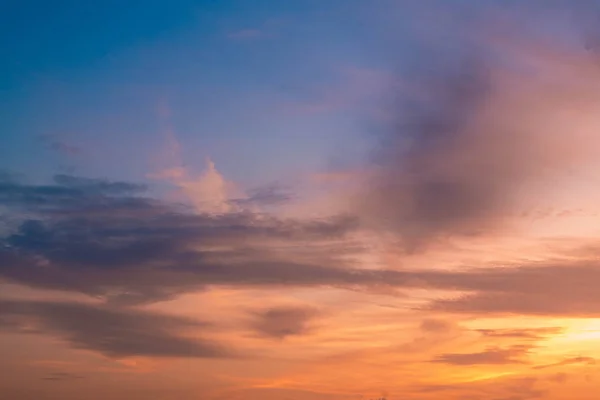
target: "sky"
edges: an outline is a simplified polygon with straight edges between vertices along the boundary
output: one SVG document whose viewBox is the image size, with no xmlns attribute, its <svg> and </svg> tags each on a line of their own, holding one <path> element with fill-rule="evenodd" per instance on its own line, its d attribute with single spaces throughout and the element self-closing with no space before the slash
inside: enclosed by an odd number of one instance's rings
<svg viewBox="0 0 600 400">
<path fill-rule="evenodd" d="M 600 243 L 600 1 L 390 0 L 70 1 L 0 1 L 0 301 L 0 399 L 365 400 L 549 400 L 594 399 L 600 386 L 600 264 L 597 256 Z"/>
</svg>

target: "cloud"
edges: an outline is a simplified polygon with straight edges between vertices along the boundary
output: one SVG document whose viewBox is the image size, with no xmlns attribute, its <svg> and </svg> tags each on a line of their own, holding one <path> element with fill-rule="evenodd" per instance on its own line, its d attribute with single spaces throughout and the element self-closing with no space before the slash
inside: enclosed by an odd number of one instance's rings
<svg viewBox="0 0 600 400">
<path fill-rule="evenodd" d="M 425 319 L 421 322 L 420 329 L 425 332 L 432 333 L 443 333 L 451 331 L 455 326 L 455 325 L 447 321 L 437 319 L 433 319 L 429 318 L 430 319 Z"/>
<path fill-rule="evenodd" d="M 600 277 L 600 267 L 583 252 L 581 262 L 540 263 L 518 267 L 507 266 L 458 271 L 376 270 L 359 270 L 350 258 L 363 253 L 364 247 L 348 238 L 357 228 L 354 217 L 342 216 L 312 220 L 284 219 L 256 212 L 237 212 L 222 214 L 198 213 L 185 207 L 142 196 L 145 187 L 136 184 L 79 178 L 59 175 L 51 185 L 31 185 L 7 179 L 0 182 L 0 204 L 14 211 L 13 215 L 22 217 L 17 230 L 9 230 L 0 241 L 0 276 L 7 280 L 35 287 L 79 292 L 113 301 L 133 303 L 158 300 L 201 289 L 206 285 L 267 286 L 285 286 L 394 287 L 399 288 L 422 287 L 463 292 L 454 298 L 444 298 L 434 301 L 431 307 L 439 311 L 475 313 L 508 313 L 562 315 L 599 315 L 600 298 L 594 284 Z"/>
<path fill-rule="evenodd" d="M 251 209 L 249 210 L 255 211 L 265 207 L 280 205 L 289 201 L 292 197 L 290 193 L 284 189 L 283 185 L 271 185 L 258 187 L 250 190 L 246 193 L 233 182 L 226 179 L 217 168 L 212 159 L 207 157 L 205 161 L 205 168 L 198 176 L 185 166 L 181 156 L 181 145 L 170 127 L 166 132 L 168 143 L 165 156 L 170 166 L 147 176 L 152 179 L 165 180 L 179 189 L 179 195 L 183 195 L 187 203 L 193 205 L 197 212 L 204 213 L 220 214 Z"/>
<path fill-rule="evenodd" d="M 568 260 L 456 270 L 420 270 L 406 268 L 402 270 L 363 269 L 356 259 L 365 253 L 365 244 L 352 238 L 358 227 L 355 217 L 342 215 L 318 219 L 290 219 L 260 212 L 244 211 L 219 214 L 200 213 L 188 207 L 148 197 L 143 185 L 59 175 L 52 184 L 35 185 L 24 183 L 16 177 L 0 180 L 0 205 L 11 211 L 11 219 L 19 220 L 3 228 L 0 238 L 0 278 L 33 287 L 78 292 L 108 301 L 129 304 L 158 301 L 202 289 L 210 285 L 284 287 L 337 287 L 366 290 L 381 288 L 396 290 L 422 288 L 457 292 L 454 297 L 437 297 L 425 308 L 450 313 L 592 316 L 600 314 L 600 296 L 593 283 L 600 279 L 600 267 L 590 254 L 594 251 L 586 248 L 572 254 Z M 484 335 L 527 335 L 527 332 L 500 332 L 482 331 Z"/>
<path fill-rule="evenodd" d="M 539 262 L 529 266 L 488 268 L 433 278 L 442 286 L 453 287 L 457 290 L 473 292 L 448 299 L 439 299 L 432 304 L 432 308 L 441 311 L 460 313 L 510 314 L 533 315 L 551 315 L 588 316 L 600 315 L 599 296 L 592 283 L 600 278 L 600 266 L 594 261 L 585 259 L 577 262 L 545 265 Z"/>
<path fill-rule="evenodd" d="M 255 206 L 275 206 L 284 204 L 288 202 L 292 199 L 292 195 L 290 192 L 280 185 L 269 185 L 248 190 L 247 197 L 238 199 L 230 200 L 233 204 L 244 209 Z"/>
<path fill-rule="evenodd" d="M 277 308 L 272 308 L 262 312 L 256 313 L 256 320 L 253 324 L 254 329 L 260 334 L 267 337 L 278 339 L 283 339 L 290 336 L 304 335 L 310 331 L 310 322 L 317 314 L 315 309 L 303 307 L 279 307 Z"/>
<path fill-rule="evenodd" d="M 36 287 L 82 292 L 94 296 L 125 302 L 151 301 L 199 289 L 208 284 L 237 285 L 344 285 L 379 280 L 371 274 L 341 267 L 350 265 L 344 258 L 361 250 L 345 237 L 356 228 L 354 218 L 346 216 L 309 220 L 281 219 L 271 215 L 248 212 L 237 212 L 222 214 L 198 213 L 183 206 L 140 196 L 141 187 L 133 184 L 59 176 L 51 185 L 30 185 L 14 182 L 0 184 L 0 203 L 22 216 L 18 229 L 8 232 L 0 241 L 0 276 L 11 281 Z"/>
<path fill-rule="evenodd" d="M 229 212 L 240 209 L 234 208 L 235 204 L 230 201 L 233 196 L 237 195 L 238 189 L 234 183 L 227 180 L 217 169 L 212 159 L 208 157 L 205 160 L 205 169 L 198 175 L 192 172 L 186 166 L 181 153 L 182 146 L 175 133 L 169 118 L 170 114 L 170 109 L 167 103 L 162 103 L 158 110 L 159 117 L 164 125 L 164 133 L 167 144 L 162 158 L 168 167 L 161 167 L 158 172 L 148 174 L 148 178 L 166 181 L 179 189 L 178 196 L 183 195 L 187 203 L 191 204 L 198 212 L 218 214 Z"/>
<path fill-rule="evenodd" d="M 176 182 L 193 202 L 199 212 L 225 213 L 231 210 L 231 206 L 228 201 L 230 199 L 233 189 L 232 185 L 224 179 L 224 178 L 217 170 L 213 161 L 207 158 L 205 171 L 198 178 L 192 178 L 184 177 Z"/>
<path fill-rule="evenodd" d="M 363 254 L 364 247 L 349 237 L 357 228 L 354 217 L 342 216 L 312 220 L 285 219 L 257 212 L 236 212 L 216 215 L 196 212 L 185 207 L 142 196 L 144 187 L 136 184 L 59 176 L 52 185 L 32 185 L 5 179 L 0 184 L 0 203 L 22 219 L 14 230 L 9 228 L 0 240 L 0 278 L 33 287 L 79 292 L 109 301 L 129 304 L 156 301 L 199 290 L 209 285 L 289 287 L 322 287 L 329 286 L 353 288 L 426 288 L 458 292 L 453 298 L 437 298 L 427 307 L 437 311 L 463 313 L 590 316 L 600 314 L 600 296 L 593 283 L 600 279 L 600 266 L 590 258 L 590 250 L 581 251 L 578 261 L 535 263 L 530 265 L 489 267 L 465 270 L 362 270 L 351 258 Z M 502 334 L 527 335 L 526 331 Z"/>
<path fill-rule="evenodd" d="M 519 339 L 532 340 L 536 341 L 544 338 L 548 336 L 555 335 L 560 333 L 565 329 L 558 327 L 548 327 L 546 328 L 527 328 L 505 329 L 478 329 L 477 332 L 481 333 L 484 337 L 493 338 Z"/>
<path fill-rule="evenodd" d="M 600 137 L 593 128 L 600 125 L 599 69 L 596 56 L 577 46 L 548 45 L 523 32 L 522 37 L 479 32 L 456 26 L 457 35 L 451 35 L 432 49 L 429 57 L 421 57 L 412 78 L 415 82 L 413 93 L 398 93 L 394 119 L 378 136 L 372 174 L 364 181 L 364 188 L 357 203 L 365 224 L 376 229 L 396 233 L 407 251 L 425 250 L 432 244 L 452 238 L 471 238 L 515 231 L 516 216 L 527 205 L 550 202 L 561 189 L 572 190 L 574 176 L 592 168 L 594 156 L 600 149 Z"/>
<path fill-rule="evenodd" d="M 534 369 L 543 369 L 563 366 L 577 364 L 594 365 L 598 361 L 592 357 L 580 356 L 577 357 L 572 357 L 566 358 L 558 362 L 549 364 L 535 366 Z"/>
<path fill-rule="evenodd" d="M 149 175 L 150 178 L 166 180 L 180 188 L 182 192 L 193 205 L 198 212 L 219 214 L 220 213 L 226 213 L 234 210 L 233 204 L 230 200 L 235 191 L 235 186 L 230 182 L 225 179 L 217 169 L 213 161 L 209 157 L 206 160 L 206 167 L 202 174 L 196 177 L 192 176 L 186 168 L 179 166 L 168 168 L 158 173 Z"/>
<path fill-rule="evenodd" d="M 415 391 L 417 394 L 443 392 L 443 398 L 478 400 L 485 400 L 489 399 L 498 400 L 525 400 L 543 398 L 547 395 L 547 391 L 536 388 L 541 381 L 535 377 L 517 377 L 511 376 L 507 378 L 476 380 L 472 382 L 465 382 L 453 384 L 433 384 L 416 386 Z"/>
<path fill-rule="evenodd" d="M 196 337 L 187 337 L 180 335 L 178 331 L 193 328 L 199 329 L 206 328 L 206 324 L 195 320 L 158 313 L 131 309 L 117 309 L 104 306 L 75 303 L 0 300 L 0 328 L 25 333 L 38 333 L 52 335 L 68 343 L 71 347 L 94 351 L 112 358 L 122 358 L 138 356 L 157 357 L 192 357 L 209 358 L 233 356 L 233 352 L 214 342 Z"/>
<path fill-rule="evenodd" d="M 97 213 L 104 213 L 108 210 L 143 212 L 144 200 L 131 196 L 146 190 L 143 185 L 121 182 L 114 182 L 98 179 L 80 178 L 61 174 L 55 176 L 53 184 L 29 185 L 9 176 L 0 177 L 0 204 L 21 213 L 27 213 L 31 212 L 51 214 L 68 213 L 72 214 Z"/>
<path fill-rule="evenodd" d="M 49 149 L 61 155 L 71 157 L 81 156 L 84 152 L 81 147 L 67 142 L 63 140 L 55 135 L 41 135 L 40 138 L 46 146 Z"/>
<path fill-rule="evenodd" d="M 489 348 L 482 352 L 470 353 L 449 353 L 440 355 L 434 358 L 432 361 L 438 363 L 442 363 L 454 365 L 474 365 L 497 364 L 508 364 L 521 363 L 523 362 L 522 357 L 527 355 L 530 348 L 529 346 L 517 345 L 506 349 L 496 348 Z"/>
</svg>

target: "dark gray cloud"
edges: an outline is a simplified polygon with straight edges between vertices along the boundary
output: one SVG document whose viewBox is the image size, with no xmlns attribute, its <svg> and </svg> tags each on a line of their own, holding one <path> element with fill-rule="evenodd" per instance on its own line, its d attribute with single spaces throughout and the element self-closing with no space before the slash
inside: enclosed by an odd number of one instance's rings
<svg viewBox="0 0 600 400">
<path fill-rule="evenodd" d="M 55 175 L 53 183 L 42 185 L 28 184 L 22 181 L 18 175 L 5 172 L 0 177 L 0 197 L 4 203 L 27 206 L 35 206 L 42 203 L 52 204 L 57 207 L 61 206 L 60 202 L 66 200 L 72 200 L 93 199 L 93 196 L 104 195 L 122 195 L 145 191 L 145 186 L 126 182 L 114 182 L 102 179 L 96 179 L 79 177 L 61 174 Z M 64 204 L 65 207 L 71 204 Z"/>
<path fill-rule="evenodd" d="M 310 323 L 317 315 L 316 309 L 304 307 L 278 307 L 256 313 L 255 320 L 252 325 L 255 330 L 261 335 L 268 337 L 279 339 L 283 339 L 289 336 L 303 335 L 309 332 L 311 327 Z"/>
<path fill-rule="evenodd" d="M 103 306 L 77 303 L 20 301 L 0 300 L 0 328 L 23 333 L 39 333 L 52 335 L 66 342 L 72 347 L 94 351 L 113 358 L 122 358 L 134 356 L 169 357 L 199 357 L 203 358 L 228 357 L 235 355 L 232 351 L 212 341 L 199 338 L 182 336 L 179 331 L 193 328 L 197 329 L 206 328 L 207 324 L 191 319 L 132 309 L 116 309 Z"/>
<path fill-rule="evenodd" d="M 23 215 L 17 228 L 0 239 L 0 277 L 31 286 L 74 291 L 131 302 L 158 299 L 200 288 L 205 284 L 260 285 L 275 285 L 352 284 L 361 280 L 351 272 L 336 268 L 343 257 L 361 250 L 343 238 L 356 228 L 355 218 L 346 216 L 304 221 L 278 218 L 264 214 L 241 212 L 221 215 L 197 214 L 182 205 L 165 203 L 142 195 L 145 188 L 140 185 L 59 175 L 51 185 L 29 185 L 16 180 L 3 179 L 0 183 L 0 203 L 14 215 Z M 306 244 L 311 244 L 311 250 L 307 252 Z"/>
<path fill-rule="evenodd" d="M 470 353 L 449 353 L 440 355 L 431 360 L 434 362 L 455 365 L 472 365 L 495 364 L 504 364 L 523 363 L 523 357 L 527 355 L 528 351 L 530 350 L 530 346 L 517 345 L 506 349 L 496 348 L 489 348 L 482 352 Z"/>
</svg>

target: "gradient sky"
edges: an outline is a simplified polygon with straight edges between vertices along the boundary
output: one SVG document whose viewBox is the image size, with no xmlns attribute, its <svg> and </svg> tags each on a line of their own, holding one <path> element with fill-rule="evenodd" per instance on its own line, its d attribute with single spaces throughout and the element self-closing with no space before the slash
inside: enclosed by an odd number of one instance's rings
<svg viewBox="0 0 600 400">
<path fill-rule="evenodd" d="M 459 0 L 451 1 L 334 0 L 162 1 L 31 1 L 5 1 L 0 4 L 0 303 L 0 399 L 365 400 L 380 398 L 422 400 L 594 400 L 600 385 L 600 263 L 600 160 L 600 2 Z"/>
</svg>

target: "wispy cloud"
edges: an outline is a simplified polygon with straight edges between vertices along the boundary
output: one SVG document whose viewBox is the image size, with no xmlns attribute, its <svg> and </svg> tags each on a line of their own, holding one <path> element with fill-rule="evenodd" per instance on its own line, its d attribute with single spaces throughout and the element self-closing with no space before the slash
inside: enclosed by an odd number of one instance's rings
<svg viewBox="0 0 600 400">
<path fill-rule="evenodd" d="M 597 360 L 592 357 L 581 356 L 576 357 L 569 357 L 554 363 L 542 365 L 538 365 L 533 368 L 536 369 L 542 369 L 558 367 L 571 365 L 578 364 L 588 365 L 592 365 L 596 364 Z"/>
<path fill-rule="evenodd" d="M 41 135 L 40 138 L 47 148 L 57 153 L 62 156 L 71 157 L 76 157 L 80 156 L 84 154 L 83 148 L 77 145 L 71 143 L 62 138 L 57 135 Z"/>
<path fill-rule="evenodd" d="M 539 340 L 545 337 L 555 335 L 560 333 L 565 329 L 558 327 L 549 327 L 545 328 L 528 328 L 506 329 L 480 329 L 476 331 L 480 332 L 484 337 L 493 338 L 523 339 L 528 340 Z"/>
<path fill-rule="evenodd" d="M 530 347 L 524 346 L 515 346 L 507 349 L 491 348 L 485 350 L 485 351 L 473 353 L 450 353 L 440 355 L 434 358 L 433 362 L 450 364 L 455 365 L 470 365 L 493 364 L 506 364 L 521 363 L 523 362 L 522 357 L 528 353 Z"/>
</svg>

